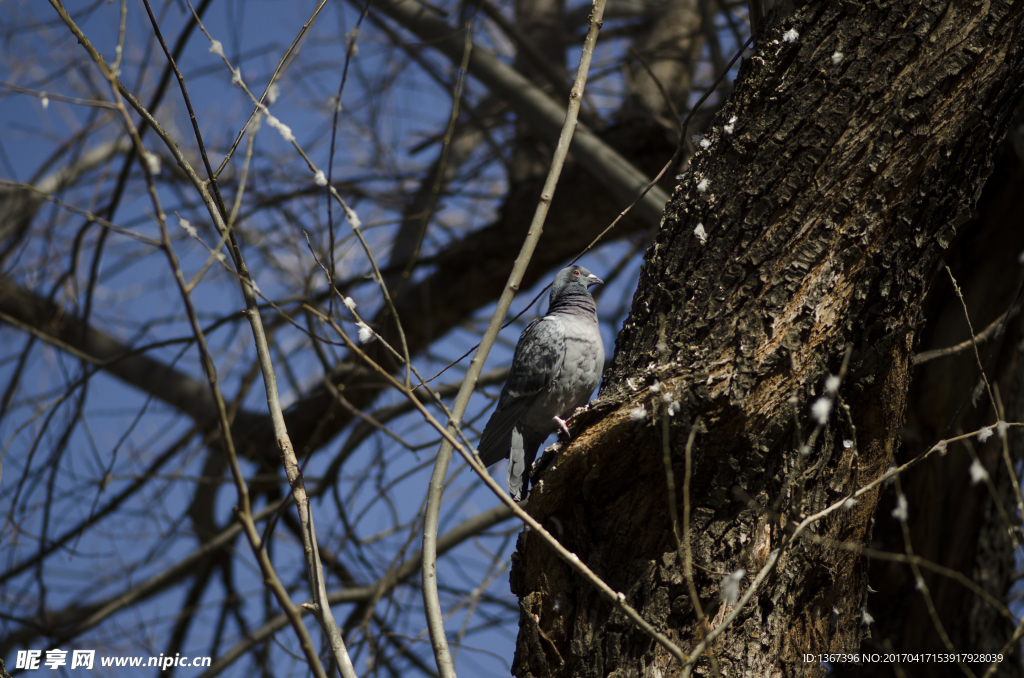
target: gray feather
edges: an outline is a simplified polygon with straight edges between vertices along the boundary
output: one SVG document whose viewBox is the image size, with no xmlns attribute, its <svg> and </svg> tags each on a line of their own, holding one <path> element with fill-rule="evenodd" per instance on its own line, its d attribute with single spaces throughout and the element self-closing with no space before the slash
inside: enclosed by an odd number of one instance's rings
<svg viewBox="0 0 1024 678">
<path fill-rule="evenodd" d="M 596 315 L 596 305 L 587 288 L 601 281 L 583 267 L 566 268 L 556 276 L 552 289 L 548 314 L 530 323 L 523 332 L 516 347 L 508 379 L 502 390 L 497 406 L 485 428 L 479 444 L 479 453 L 486 466 L 509 457 L 508 481 L 510 494 L 518 500 L 529 486 L 529 473 L 539 447 L 546 437 L 557 429 L 555 417 L 566 418 L 578 407 L 586 403 L 599 381 L 604 360 L 604 350 Z"/>
</svg>

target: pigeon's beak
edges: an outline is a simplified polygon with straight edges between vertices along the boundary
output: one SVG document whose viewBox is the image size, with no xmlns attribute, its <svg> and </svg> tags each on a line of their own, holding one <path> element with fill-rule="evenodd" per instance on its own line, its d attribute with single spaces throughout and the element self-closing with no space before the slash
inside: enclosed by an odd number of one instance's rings
<svg viewBox="0 0 1024 678">
<path fill-rule="evenodd" d="M 587 287 L 597 284 L 602 284 L 605 282 L 593 274 L 589 274 L 586 279 L 587 283 Z"/>
</svg>

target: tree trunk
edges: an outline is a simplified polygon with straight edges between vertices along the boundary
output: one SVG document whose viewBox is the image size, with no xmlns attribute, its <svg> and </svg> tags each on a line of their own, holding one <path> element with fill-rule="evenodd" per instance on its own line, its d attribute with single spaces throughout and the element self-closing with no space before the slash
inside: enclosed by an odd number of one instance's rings
<svg viewBox="0 0 1024 678">
<path fill-rule="evenodd" d="M 844 501 L 893 465 L 906 412 L 914 341 L 922 326 L 924 296 L 932 284 L 950 285 L 935 269 L 958 228 L 968 221 L 992 167 L 996 150 L 1024 94 L 1024 2 L 963 3 L 894 1 L 881 3 L 810 2 L 774 26 L 763 26 L 756 53 L 744 62 L 734 92 L 706 133 L 711 147 L 698 153 L 674 195 L 645 266 L 598 403 L 577 419 L 573 441 L 545 471 L 530 500 L 530 512 L 686 653 L 736 607 L 721 596 L 723 579 L 742 568 L 741 595 L 779 549 L 774 568 L 730 626 L 709 645 L 723 676 L 823 675 L 818 662 L 803 662 L 804 653 L 858 652 L 867 628 L 867 558 L 855 548 L 869 545 L 881 485 L 852 501 Z M 518 676 L 679 675 L 679 662 L 608 604 L 534 535 L 523 533 L 513 562 L 512 585 L 522 604 L 514 672 Z M 707 621 L 700 624 L 672 524 L 664 450 L 670 450 L 680 521 L 688 508 L 693 585 Z M 831 506 L 839 506 L 791 542 L 794 524 Z M 837 396 L 828 394 L 825 379 L 840 372 L 846 354 L 850 360 Z M 688 437 L 694 432 L 688 506 L 683 503 Z M 1013 629 L 996 624 L 1000 637 L 979 650 L 1002 646 Z M 695 669 L 711 675 L 707 657 Z"/>
</svg>

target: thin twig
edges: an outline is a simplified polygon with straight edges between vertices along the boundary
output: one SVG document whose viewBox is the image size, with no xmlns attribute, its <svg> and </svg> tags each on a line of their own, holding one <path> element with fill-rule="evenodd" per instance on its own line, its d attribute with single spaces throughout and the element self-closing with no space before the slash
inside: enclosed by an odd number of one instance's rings
<svg viewBox="0 0 1024 678">
<path fill-rule="evenodd" d="M 949 267 L 947 265 L 945 268 L 951 280 L 955 294 L 961 302 L 971 339 L 970 340 L 980 372 L 981 378 L 987 390 L 989 396 L 990 402 L 995 410 L 995 398 L 978 350 L 977 343 L 966 305 L 963 294 L 956 281 Z"/>
<path fill-rule="evenodd" d="M 917 366 L 936 359 L 955 355 L 972 348 L 977 343 L 984 342 L 996 335 L 997 331 L 1005 320 L 1017 314 L 1020 310 L 1015 306 L 999 316 L 983 330 L 973 337 L 950 347 L 921 352 L 914 355 L 912 359 L 912 365 Z"/>
<path fill-rule="evenodd" d="M 232 145 L 227 152 L 223 160 L 214 173 L 214 178 L 218 178 L 230 161 L 249 124 L 260 110 L 271 89 L 275 85 L 289 58 L 306 33 L 312 25 L 327 2 L 327 0 L 321 0 L 310 17 L 304 24 L 289 47 L 282 56 L 264 91 L 249 118 L 239 131 Z"/>
<path fill-rule="evenodd" d="M 69 204 L 42 190 L 30 184 L 0 179 L 0 186 L 21 190 L 31 193 L 40 199 L 51 203 L 74 214 L 84 217 L 88 223 L 94 223 L 112 231 L 156 248 L 163 247 L 160 242 L 119 226 L 88 211 Z"/>
<path fill-rule="evenodd" d="M 116 106 L 107 101 L 97 100 L 83 99 L 21 87 L 7 82 L 0 81 L 0 87 L 17 93 L 21 93 L 34 96 L 42 100 L 44 107 L 48 104 L 49 99 L 62 102 L 92 107 L 116 110 Z"/>
<path fill-rule="evenodd" d="M 881 551 L 855 543 L 839 541 L 808 532 L 804 538 L 828 548 L 852 552 L 872 559 L 909 564 L 914 563 L 923 568 L 953 580 L 971 591 L 997 610 L 1002 617 L 1015 623 L 1018 618 L 999 600 L 971 579 L 959 571 L 938 564 L 918 555 L 909 555 L 885 551 Z"/>
<path fill-rule="evenodd" d="M 334 101 L 332 122 L 328 156 L 327 186 L 333 186 L 333 178 L 334 160 L 338 121 L 342 108 L 342 97 L 352 59 L 357 49 L 357 41 L 361 25 L 368 13 L 370 2 L 367 0 L 354 27 L 348 35 L 348 44 L 346 45 L 345 56 L 339 87 Z M 329 267 L 326 271 L 329 288 L 335 289 L 335 274 L 336 270 L 335 251 L 335 235 L 332 202 L 328 194 L 327 206 L 328 210 L 329 252 Z M 331 294 L 328 299 L 329 311 L 333 316 L 335 295 Z"/>
<path fill-rule="evenodd" d="M 1024 517 L 1024 499 L 1013 463 L 1010 457 L 1003 422 L 1003 413 L 1001 401 L 997 397 L 988 379 L 978 348 L 965 300 L 961 291 L 949 267 L 945 266 L 946 270 L 951 280 L 954 291 L 961 302 L 971 338 L 971 344 L 982 380 L 987 390 L 992 407 L 995 412 L 999 424 L 998 428 L 1001 434 L 1003 446 L 1003 457 L 1009 476 L 1013 480 L 1012 484 L 1017 502 L 1018 515 Z"/>
<path fill-rule="evenodd" d="M 914 558 L 914 554 L 908 522 L 906 499 L 901 486 L 900 478 L 897 476 L 895 480 L 895 486 L 897 497 L 897 508 L 903 510 L 893 510 L 893 515 L 900 524 L 904 540 L 904 549 L 909 560 L 909 564 L 914 576 L 916 588 L 920 591 L 925 603 L 926 608 L 933 625 L 948 653 L 955 657 L 958 665 L 963 673 L 971 678 L 976 678 L 975 674 L 967 664 L 962 661 L 945 628 L 937 611 L 928 586 L 923 577 L 918 563 Z"/>
<path fill-rule="evenodd" d="M 681 552 L 684 575 L 697 618 L 698 628 L 705 627 L 707 623 L 694 581 L 692 565 L 692 548 L 690 530 L 691 505 L 690 500 L 690 486 L 692 478 L 692 450 L 696 435 L 701 425 L 699 418 L 693 422 L 685 447 L 685 462 L 683 492 L 683 508 L 682 535 L 680 531 L 674 488 L 674 473 L 672 467 L 669 442 L 669 414 L 667 406 L 663 418 L 664 456 L 670 491 L 670 515 L 672 520 L 674 536 L 677 542 L 677 547 Z M 720 671 L 716 657 L 709 649 L 708 653 L 713 675 L 720 676 Z"/>
</svg>

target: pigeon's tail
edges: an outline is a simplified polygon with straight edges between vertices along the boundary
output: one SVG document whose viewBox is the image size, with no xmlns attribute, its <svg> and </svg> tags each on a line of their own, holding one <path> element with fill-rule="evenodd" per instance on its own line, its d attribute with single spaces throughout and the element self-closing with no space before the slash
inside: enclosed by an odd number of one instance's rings
<svg viewBox="0 0 1024 678">
<path fill-rule="evenodd" d="M 539 448 L 547 437 L 547 433 L 541 434 L 524 431 L 522 427 L 518 426 L 513 428 L 509 437 L 510 447 L 507 475 L 507 482 L 509 493 L 515 501 L 519 501 L 525 496 L 530 484 L 530 473 Z"/>
<path fill-rule="evenodd" d="M 499 402 L 498 406 L 485 427 L 478 445 L 478 452 L 485 466 L 490 466 L 501 460 L 509 457 L 512 444 L 511 436 L 513 428 L 521 416 L 528 408 L 531 401 L 527 399 L 518 399 L 509 401 Z"/>
</svg>

